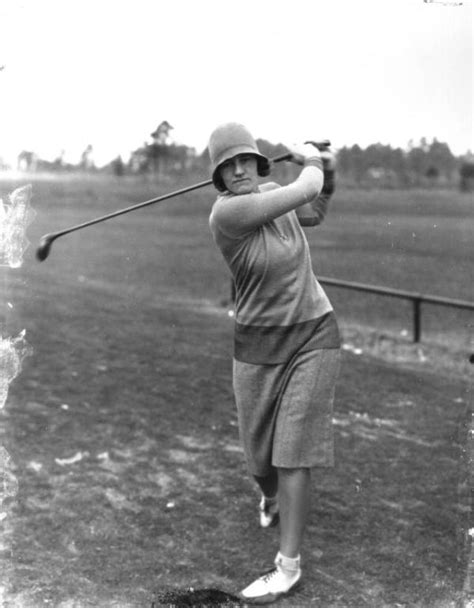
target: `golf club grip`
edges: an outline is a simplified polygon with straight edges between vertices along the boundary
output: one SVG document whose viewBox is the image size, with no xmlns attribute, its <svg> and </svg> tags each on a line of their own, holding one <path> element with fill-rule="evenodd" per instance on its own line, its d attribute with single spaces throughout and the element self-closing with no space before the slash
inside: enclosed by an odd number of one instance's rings
<svg viewBox="0 0 474 608">
<path fill-rule="evenodd" d="M 330 140 L 327 139 L 319 141 L 308 141 L 304 143 L 310 143 L 314 145 L 319 151 L 329 148 L 331 144 Z M 283 161 L 292 159 L 292 153 L 285 153 L 274 158 L 269 162 L 275 163 Z"/>
<path fill-rule="evenodd" d="M 319 151 L 323 151 L 331 146 L 331 141 L 327 139 L 325 139 L 320 141 L 308 140 L 304 143 L 307 144 L 311 144 L 315 146 Z"/>
</svg>

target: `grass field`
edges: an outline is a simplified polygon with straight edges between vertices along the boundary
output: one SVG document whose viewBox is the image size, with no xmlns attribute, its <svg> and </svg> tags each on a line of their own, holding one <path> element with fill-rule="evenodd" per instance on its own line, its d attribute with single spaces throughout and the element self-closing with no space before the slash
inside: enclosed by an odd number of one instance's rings
<svg viewBox="0 0 474 608">
<path fill-rule="evenodd" d="M 229 278 L 206 224 L 214 193 L 208 188 L 58 239 L 48 260 L 39 265 L 30 246 L 22 269 L 0 269 L 4 331 L 11 336 L 24 329 L 34 352 L 10 388 L 9 400 L 1 413 L 1 444 L 7 449 L 20 487 L 4 521 L 3 560 L 5 607 L 126 607 L 197 604 L 198 590 L 215 589 L 231 594 L 272 561 L 276 534 L 260 534 L 255 519 L 256 494 L 246 473 L 238 440 L 230 377 L 233 320 L 228 316 Z M 425 345 L 415 348 L 400 332 L 410 328 L 409 309 L 393 302 L 330 290 L 347 344 L 336 403 L 337 465 L 332 473 L 316 475 L 314 500 L 304 554 L 307 577 L 302 590 L 280 606 L 361 607 L 455 607 L 461 601 L 466 562 L 466 529 L 469 525 L 465 449 L 472 388 L 465 360 L 472 347 L 472 315 L 433 309 L 425 321 Z M 317 274 L 473 301 L 472 263 L 474 224 L 471 199 L 454 192 L 355 192 L 338 192 L 326 223 L 309 234 Z M 38 215 L 27 233 L 34 246 L 42 235 L 207 178 L 199 175 L 189 181 L 157 184 L 129 179 L 34 180 L 32 202 Z M 1 196 L 22 183 L 0 182 Z"/>
<path fill-rule="evenodd" d="M 321 228 L 308 230 L 316 273 L 320 275 L 453 298 L 474 301 L 474 284 L 472 271 L 474 219 L 471 197 L 454 191 L 343 191 L 336 193 L 327 219 Z M 28 282 L 58 269 L 59 255 L 67 266 L 61 269 L 79 275 L 96 277 L 109 276 L 113 267 L 126 280 L 133 272 L 135 281 L 140 282 L 143 274 L 159 272 L 160 290 L 168 290 L 175 294 L 193 293 L 212 300 L 228 296 L 227 273 L 210 240 L 207 219 L 213 196 L 212 189 L 206 188 L 140 211 L 64 238 L 53 247 L 54 261 L 45 268 L 34 267 L 34 277 L 27 276 Z M 39 216 L 29 232 L 33 243 L 42 234 L 95 217 L 189 184 L 167 181 L 160 185 L 133 180 L 91 180 L 87 182 L 36 182 L 33 202 Z M 401 300 L 329 288 L 336 307 L 343 318 L 394 331 L 411 330 L 411 305 Z M 468 346 L 472 337 L 472 312 L 423 305 L 423 332 L 425 339 L 443 342 L 450 339 Z M 161 252 L 173 243 L 173 255 L 180 255 L 173 265 Z M 208 176 L 197 176 L 190 182 L 203 180 Z M 182 264 L 188 270 L 183 281 Z M 182 247 L 175 246 L 177 238 Z"/>
<path fill-rule="evenodd" d="M 420 293 L 474 301 L 474 278 L 472 264 L 474 252 L 474 217 L 472 197 L 454 192 L 411 191 L 358 192 L 342 193 L 335 197 L 332 210 L 324 227 L 322 248 L 316 233 L 311 240 L 314 246 L 316 263 L 322 275 Z M 341 313 L 346 318 L 365 322 L 380 328 L 411 329 L 411 304 L 400 300 L 351 292 L 348 306 L 348 291 L 333 295 L 334 304 L 341 307 Z M 441 342 L 452 341 L 468 345 L 472 339 L 472 312 L 423 305 L 423 333 L 426 339 Z"/>
</svg>

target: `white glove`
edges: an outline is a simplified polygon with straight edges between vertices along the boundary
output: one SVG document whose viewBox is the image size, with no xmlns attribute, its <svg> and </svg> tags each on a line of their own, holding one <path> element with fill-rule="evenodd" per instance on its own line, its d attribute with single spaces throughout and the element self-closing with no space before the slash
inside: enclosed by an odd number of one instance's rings
<svg viewBox="0 0 474 608">
<path fill-rule="evenodd" d="M 306 143 L 302 144 L 294 144 L 289 146 L 289 150 L 292 155 L 292 161 L 299 165 L 303 165 L 310 164 L 315 161 L 320 160 L 321 162 L 321 155 L 318 149 L 314 144 L 310 143 Z"/>
</svg>

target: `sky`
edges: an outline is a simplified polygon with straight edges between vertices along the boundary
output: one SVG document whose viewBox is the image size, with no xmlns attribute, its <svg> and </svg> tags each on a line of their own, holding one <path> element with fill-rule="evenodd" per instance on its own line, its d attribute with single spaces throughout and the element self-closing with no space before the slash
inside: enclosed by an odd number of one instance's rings
<svg viewBox="0 0 474 608">
<path fill-rule="evenodd" d="M 335 149 L 358 143 L 362 148 L 377 142 L 403 148 L 423 137 L 447 142 L 456 156 L 473 149 L 473 1 L 377 0 L 162 0 L 0 0 L 0 157 L 13 164 L 20 150 L 31 150 L 51 161 L 64 151 L 67 161 L 76 163 L 87 145 L 93 145 L 95 161 L 100 167 L 120 154 L 126 160 L 131 151 L 151 141 L 150 134 L 163 119 L 173 125 L 173 141 L 203 150 L 214 127 L 225 121 L 246 123 L 255 137 L 289 144 L 310 139 L 330 138 Z"/>
</svg>

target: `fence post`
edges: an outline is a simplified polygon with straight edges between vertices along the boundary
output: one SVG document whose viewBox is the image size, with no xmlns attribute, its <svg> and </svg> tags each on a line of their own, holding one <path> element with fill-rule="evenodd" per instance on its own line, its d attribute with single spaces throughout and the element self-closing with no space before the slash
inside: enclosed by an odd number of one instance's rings
<svg viewBox="0 0 474 608">
<path fill-rule="evenodd" d="M 413 298 L 414 310 L 414 329 L 413 327 L 414 333 L 413 332 L 414 338 L 413 338 L 415 343 L 419 343 L 421 338 L 421 305 L 422 299 L 418 297 Z"/>
</svg>

